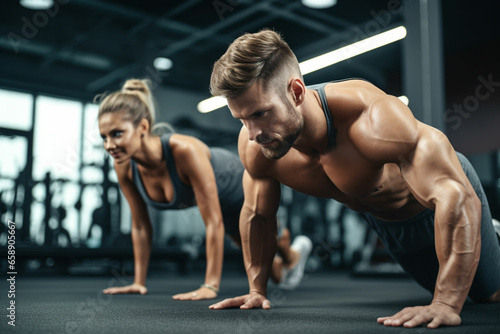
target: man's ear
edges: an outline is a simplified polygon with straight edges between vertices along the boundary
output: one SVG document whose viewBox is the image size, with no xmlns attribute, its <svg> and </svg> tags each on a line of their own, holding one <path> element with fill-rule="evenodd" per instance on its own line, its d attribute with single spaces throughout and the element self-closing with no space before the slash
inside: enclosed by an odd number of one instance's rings
<svg viewBox="0 0 500 334">
<path fill-rule="evenodd" d="M 304 100 L 306 92 L 306 87 L 304 83 L 301 79 L 297 77 L 294 77 L 290 79 L 289 86 L 291 90 L 293 99 L 296 107 L 302 104 Z"/>
</svg>

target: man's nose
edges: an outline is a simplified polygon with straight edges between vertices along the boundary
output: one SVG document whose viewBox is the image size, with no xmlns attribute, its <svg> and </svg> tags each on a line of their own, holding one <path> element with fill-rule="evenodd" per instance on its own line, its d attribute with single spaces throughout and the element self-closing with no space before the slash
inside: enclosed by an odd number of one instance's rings
<svg viewBox="0 0 500 334">
<path fill-rule="evenodd" d="M 248 121 L 245 125 L 247 128 L 249 136 L 249 140 L 252 141 L 254 141 L 256 137 L 258 137 L 262 132 L 261 128 L 256 125 L 255 123 L 250 121 L 249 123 Z"/>
</svg>

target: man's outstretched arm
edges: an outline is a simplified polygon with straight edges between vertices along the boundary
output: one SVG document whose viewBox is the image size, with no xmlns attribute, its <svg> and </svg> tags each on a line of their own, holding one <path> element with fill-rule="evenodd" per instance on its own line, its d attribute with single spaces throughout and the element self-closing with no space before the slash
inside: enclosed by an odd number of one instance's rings
<svg viewBox="0 0 500 334">
<path fill-rule="evenodd" d="M 481 242 L 480 238 L 481 204 L 464 172 L 453 148 L 444 134 L 437 130 L 415 120 L 407 107 L 393 97 L 387 97 L 375 102 L 368 114 L 369 118 L 366 122 L 373 132 L 369 141 L 362 141 L 364 145 L 363 150 L 370 159 L 377 162 L 392 162 L 398 164 L 406 183 L 413 194 L 423 205 L 435 211 L 435 247 L 440 266 L 432 303 L 428 306 L 407 308 L 390 317 L 379 318 L 378 321 L 386 325 L 412 327 L 427 323 L 429 328 L 435 328 L 442 325 L 459 325 L 461 321 L 459 315 L 469 292 L 479 261 Z"/>
<path fill-rule="evenodd" d="M 481 247 L 480 225 L 481 221 L 481 203 L 465 174 L 455 152 L 444 135 L 439 132 L 431 130 L 430 138 L 420 139 L 410 161 L 400 163 L 401 171 L 412 192 L 424 203 L 434 208 L 435 212 L 434 228 L 435 232 L 435 247 L 440 266 L 436 283 L 432 304 L 427 308 L 414 313 L 410 310 L 398 316 L 396 320 L 390 320 L 388 324 L 393 325 L 404 324 L 408 327 L 413 327 L 429 321 L 428 327 L 435 328 L 441 325 L 459 325 L 461 321 L 459 316 L 473 281 L 479 260 Z"/>
<path fill-rule="evenodd" d="M 273 260 L 277 247 L 277 226 L 276 215 L 280 200 L 280 183 L 271 178 L 253 178 L 246 170 L 243 177 L 243 185 L 245 197 L 245 201 L 240 216 L 240 228 L 243 256 L 249 283 L 249 294 L 242 296 L 225 300 L 209 307 L 213 309 L 219 309 L 231 307 L 239 307 L 243 309 L 258 308 L 270 309 L 270 302 L 266 299 L 268 281 Z"/>
</svg>

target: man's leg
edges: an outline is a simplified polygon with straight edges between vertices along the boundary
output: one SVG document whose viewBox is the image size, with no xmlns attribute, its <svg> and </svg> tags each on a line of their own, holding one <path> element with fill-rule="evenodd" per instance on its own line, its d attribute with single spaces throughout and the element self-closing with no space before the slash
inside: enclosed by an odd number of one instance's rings
<svg viewBox="0 0 500 334">
<path fill-rule="evenodd" d="M 300 254 L 298 251 L 291 248 L 291 239 L 289 230 L 286 228 L 282 228 L 277 240 L 277 256 L 275 256 L 272 269 L 271 276 L 272 281 L 277 284 L 281 282 L 282 278 L 283 268 L 291 268 L 295 266 L 298 262 L 300 258 Z"/>
<path fill-rule="evenodd" d="M 476 300 L 476 302 L 481 303 L 496 303 L 500 302 L 500 288 L 497 292 L 490 297 L 484 300 Z"/>
<path fill-rule="evenodd" d="M 278 235 L 278 252 L 279 256 L 276 256 L 273 264 L 273 268 L 272 272 L 275 273 L 279 281 L 275 281 L 275 284 L 279 282 L 279 286 L 281 289 L 292 290 L 296 289 L 299 285 L 303 277 L 307 260 L 312 249 L 312 243 L 310 239 L 304 235 L 300 235 L 296 237 L 291 245 L 290 244 L 291 239 L 289 230 L 283 227 Z"/>
<path fill-rule="evenodd" d="M 277 254 L 274 259 L 270 275 L 271 280 L 276 284 L 280 284 L 281 288 L 291 290 L 297 288 L 302 279 L 306 261 L 312 249 L 312 242 L 307 236 L 297 236 L 291 245 L 291 238 L 289 230 L 282 226 L 278 221 Z M 223 212 L 226 233 L 237 246 L 241 249 L 241 237 L 239 233 L 239 211 L 235 211 L 231 213 Z"/>
<path fill-rule="evenodd" d="M 469 294 L 470 298 L 475 301 L 482 301 L 486 300 L 493 301 L 498 301 L 500 288 L 500 245 L 497 233 L 498 229 L 496 221 L 492 218 L 487 199 L 479 179 L 474 169 L 468 160 L 462 154 L 457 153 L 463 169 L 481 202 L 482 207 L 481 224 L 481 251 L 479 263 L 476 272 Z"/>
<path fill-rule="evenodd" d="M 297 268 L 302 257 L 304 264 L 310 252 L 307 246 L 307 241 L 302 240 L 301 244 L 307 247 L 296 247 L 299 249 L 294 249 L 290 243 L 290 233 L 288 229 L 284 228 L 278 237 L 277 244 L 277 254 L 274 258 L 270 278 L 276 284 L 283 283 L 284 276 L 291 276 L 287 274 L 296 268 L 303 273 L 304 267 L 300 268 Z M 241 238 L 239 234 L 237 235 L 229 235 L 229 238 L 241 249 Z M 302 275 L 300 275 L 300 278 L 296 277 L 294 281 L 293 288 L 295 288 L 300 282 Z M 308 238 L 300 235 L 300 238 Z"/>
<path fill-rule="evenodd" d="M 479 302 L 487 302 L 485 303 L 492 302 L 500 302 L 500 287 L 497 292 L 490 297 L 484 300 L 480 300 Z M 500 223 L 498 220 L 494 219 L 492 219 L 494 229 L 495 229 L 499 243 L 500 245 Z"/>
<path fill-rule="evenodd" d="M 497 235 L 499 243 L 500 245 L 500 222 L 497 220 L 493 218 L 492 220 L 493 226 Z"/>
<path fill-rule="evenodd" d="M 280 255 L 282 259 L 282 264 L 286 267 L 291 267 L 295 266 L 298 262 L 300 258 L 299 252 L 291 248 L 291 238 L 289 230 L 287 228 L 283 228 L 281 233 L 278 237 L 277 243 L 278 247 L 277 251 L 278 255 Z"/>
</svg>

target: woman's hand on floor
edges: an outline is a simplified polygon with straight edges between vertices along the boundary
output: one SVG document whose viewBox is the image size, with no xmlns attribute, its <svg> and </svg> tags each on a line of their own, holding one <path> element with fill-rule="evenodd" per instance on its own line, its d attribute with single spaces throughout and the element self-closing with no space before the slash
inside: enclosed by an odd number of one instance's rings
<svg viewBox="0 0 500 334">
<path fill-rule="evenodd" d="M 217 293 L 214 291 L 205 287 L 202 287 L 198 289 L 190 292 L 178 294 L 174 295 L 172 298 L 176 300 L 197 300 L 212 299 L 216 297 L 217 297 Z"/>
<path fill-rule="evenodd" d="M 111 287 L 104 290 L 103 291 L 104 294 L 140 294 L 142 295 L 147 294 L 148 290 L 145 286 L 141 284 L 134 283 L 132 284 L 127 286 L 119 287 Z"/>
</svg>

